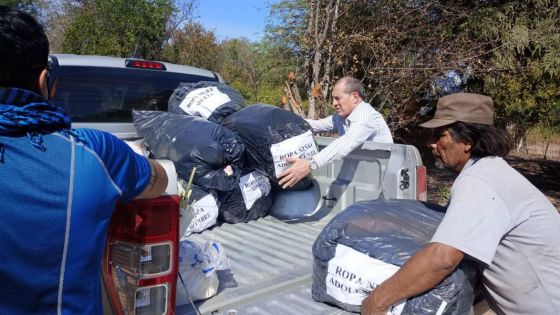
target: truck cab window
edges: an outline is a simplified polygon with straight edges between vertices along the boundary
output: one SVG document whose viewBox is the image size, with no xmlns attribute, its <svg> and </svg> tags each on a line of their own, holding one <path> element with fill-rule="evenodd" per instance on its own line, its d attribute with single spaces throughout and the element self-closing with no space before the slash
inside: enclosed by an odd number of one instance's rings
<svg viewBox="0 0 560 315">
<path fill-rule="evenodd" d="M 52 82 L 57 82 L 55 93 L 52 98 L 53 103 L 63 108 L 71 117 L 73 122 L 132 122 L 132 110 L 153 110 L 166 111 L 168 100 L 174 90 L 182 82 L 195 82 L 208 79 L 207 77 L 142 69 L 67 66 L 69 67 L 54 67 L 51 72 Z"/>
</svg>

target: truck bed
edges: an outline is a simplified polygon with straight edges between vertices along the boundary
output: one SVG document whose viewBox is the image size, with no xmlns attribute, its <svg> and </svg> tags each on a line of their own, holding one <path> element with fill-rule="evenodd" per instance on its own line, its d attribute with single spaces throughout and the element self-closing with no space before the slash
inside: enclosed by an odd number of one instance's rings
<svg viewBox="0 0 560 315">
<path fill-rule="evenodd" d="M 189 240 L 197 242 L 213 240 L 222 244 L 229 259 L 231 269 L 219 272 L 220 284 L 218 294 L 210 299 L 195 303 L 202 314 L 236 314 L 234 310 L 239 314 L 341 314 L 345 312 L 322 303 L 314 302 L 311 297 L 312 265 L 313 260 L 311 248 L 315 239 L 322 229 L 329 222 L 329 216 L 317 222 L 299 223 L 285 223 L 270 216 L 255 221 L 233 225 L 226 224 L 203 233 L 190 236 Z M 196 314 L 190 305 L 177 306 L 177 314 Z"/>
<path fill-rule="evenodd" d="M 219 272 L 220 286 L 217 295 L 204 301 L 194 302 L 201 314 L 349 314 L 349 313 L 323 303 L 315 302 L 311 297 L 312 269 L 313 260 L 312 246 L 318 234 L 336 213 L 357 201 L 383 197 L 403 199 L 416 199 L 416 166 L 423 165 L 415 147 L 396 144 L 383 144 L 366 142 L 361 148 L 356 150 L 344 160 L 317 170 L 313 173 L 317 188 L 314 192 L 308 192 L 313 196 L 292 197 L 302 193 L 295 193 L 291 196 L 281 196 L 276 202 L 274 209 L 281 203 L 280 207 L 291 213 L 296 213 L 299 207 L 309 202 L 309 198 L 315 199 L 316 208 L 301 210 L 309 215 L 303 220 L 295 221 L 280 220 L 270 216 L 246 223 L 234 224 L 224 224 L 202 233 L 189 236 L 189 240 L 202 243 L 209 240 L 216 241 L 224 246 L 231 269 Z M 197 314 L 192 306 L 188 304 L 176 307 L 176 314 Z M 320 148 L 329 143 L 330 139 L 316 138 Z M 401 185 L 404 179 L 409 181 L 409 185 Z M 403 174 L 402 170 L 407 170 L 407 176 Z"/>
</svg>

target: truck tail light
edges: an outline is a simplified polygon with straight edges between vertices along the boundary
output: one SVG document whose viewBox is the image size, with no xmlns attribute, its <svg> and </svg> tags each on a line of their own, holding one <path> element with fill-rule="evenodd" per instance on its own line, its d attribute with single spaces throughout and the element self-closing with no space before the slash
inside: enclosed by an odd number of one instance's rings
<svg viewBox="0 0 560 315">
<path fill-rule="evenodd" d="M 417 166 L 416 169 L 416 199 L 420 201 L 427 201 L 427 172 L 426 167 L 422 165 L 423 166 Z"/>
<path fill-rule="evenodd" d="M 103 261 L 103 278 L 113 310 L 118 314 L 174 314 L 176 284 L 178 271 L 177 261 L 179 238 L 178 231 L 179 217 L 179 196 L 163 196 L 153 199 L 144 199 L 134 200 L 128 203 L 119 203 L 114 213 L 110 224 L 107 244 Z"/>
<path fill-rule="evenodd" d="M 157 70 L 166 70 L 166 68 L 164 64 L 160 62 L 149 61 L 141 60 L 127 59 L 125 62 L 125 67 L 136 68 L 148 69 Z"/>
</svg>

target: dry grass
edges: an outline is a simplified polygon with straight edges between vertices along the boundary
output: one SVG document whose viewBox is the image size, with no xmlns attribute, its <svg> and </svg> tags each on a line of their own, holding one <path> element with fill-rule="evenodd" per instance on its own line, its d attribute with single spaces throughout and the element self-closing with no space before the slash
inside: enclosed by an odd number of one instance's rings
<svg viewBox="0 0 560 315">
<path fill-rule="evenodd" d="M 560 160 L 546 160 L 525 155 L 509 155 L 506 159 L 510 165 L 522 174 L 533 184 L 546 195 L 556 208 L 560 210 Z M 428 162 L 427 164 L 428 182 L 428 201 L 434 203 L 440 204 L 445 200 L 448 186 L 450 188 L 457 174 L 450 171 L 438 169 Z"/>
<path fill-rule="evenodd" d="M 534 130 L 529 132 L 526 139 L 527 144 L 526 148 L 522 152 L 522 153 L 531 157 L 545 158 L 545 151 L 546 153 L 546 159 L 560 161 L 560 135 L 553 135 L 550 139 L 546 139 L 538 130 Z"/>
</svg>

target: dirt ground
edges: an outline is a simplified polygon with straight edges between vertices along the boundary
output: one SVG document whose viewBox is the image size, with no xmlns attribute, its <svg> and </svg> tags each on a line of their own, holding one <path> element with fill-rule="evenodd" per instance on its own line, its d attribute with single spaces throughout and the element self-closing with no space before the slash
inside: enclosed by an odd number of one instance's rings
<svg viewBox="0 0 560 315">
<path fill-rule="evenodd" d="M 516 155 L 505 157 L 509 164 L 517 170 L 546 195 L 556 208 L 560 211 L 560 161 L 554 160 L 545 160 L 538 158 L 528 156 Z M 427 161 L 428 185 L 428 201 L 441 204 L 442 203 L 441 196 L 449 193 L 452 184 L 456 176 L 456 174 L 449 171 L 437 169 L 431 161 Z"/>
</svg>

